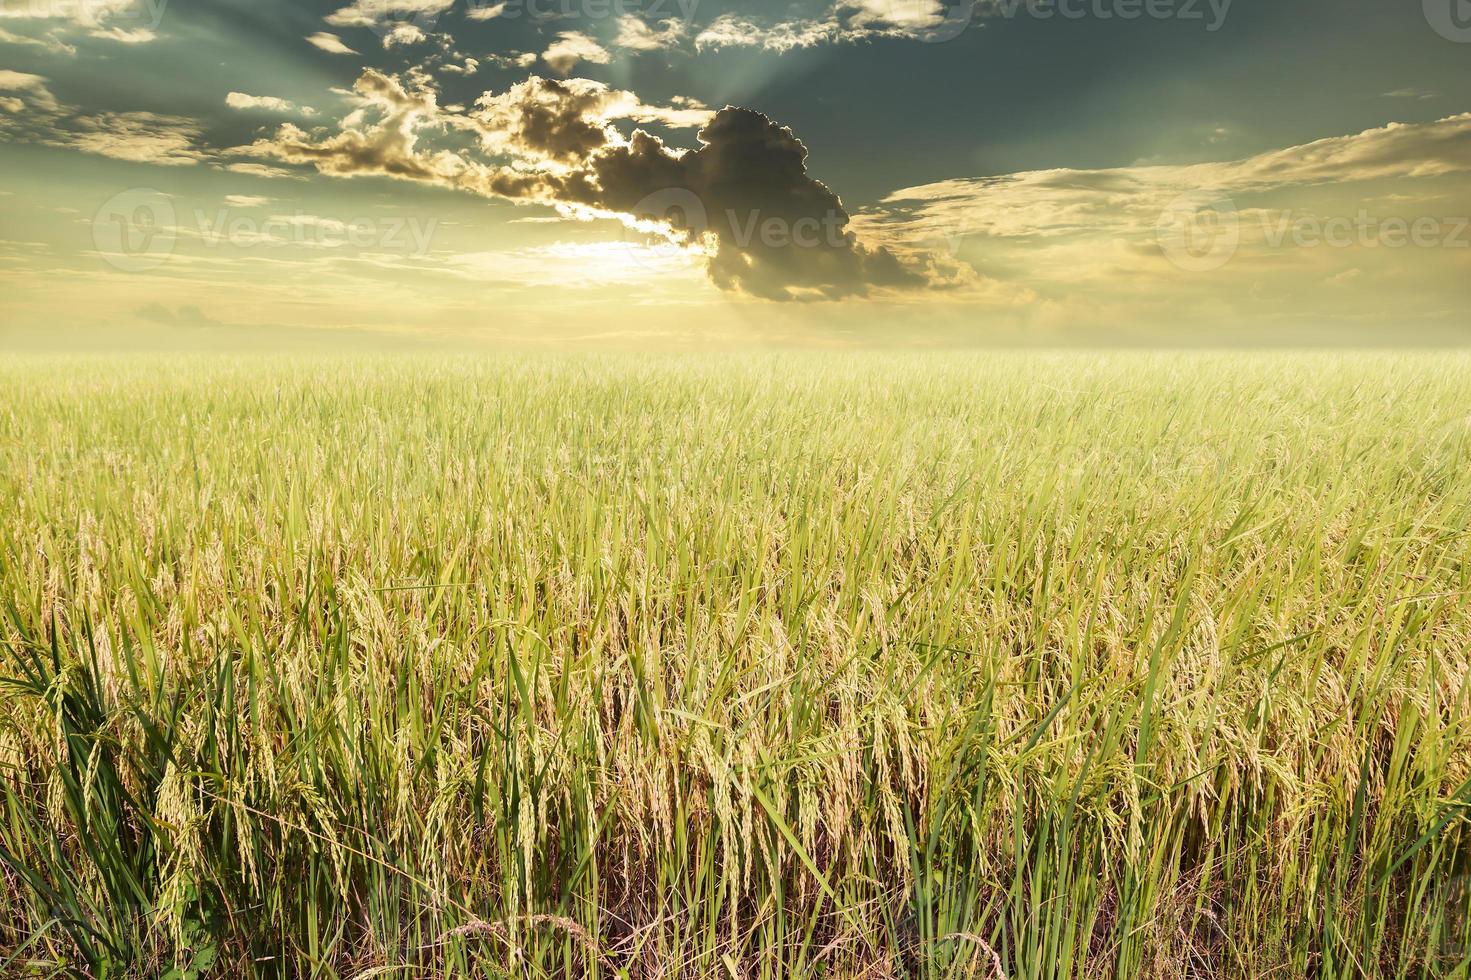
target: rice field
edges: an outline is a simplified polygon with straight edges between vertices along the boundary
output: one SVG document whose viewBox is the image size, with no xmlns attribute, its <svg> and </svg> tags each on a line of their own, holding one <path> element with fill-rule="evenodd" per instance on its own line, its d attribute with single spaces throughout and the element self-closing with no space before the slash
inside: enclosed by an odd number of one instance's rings
<svg viewBox="0 0 1471 980">
<path fill-rule="evenodd" d="M 8 358 L 0 367 L 0 977 L 618 978 L 1466 978 L 1471 962 L 1471 355 L 1083 354 Z"/>
</svg>

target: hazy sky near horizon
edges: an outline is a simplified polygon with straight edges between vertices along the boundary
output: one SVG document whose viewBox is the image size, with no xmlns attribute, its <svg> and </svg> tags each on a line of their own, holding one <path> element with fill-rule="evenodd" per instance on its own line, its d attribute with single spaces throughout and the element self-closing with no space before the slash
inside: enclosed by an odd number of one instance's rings
<svg viewBox="0 0 1471 980">
<path fill-rule="evenodd" d="M 0 0 L 0 346 L 13 337 L 253 339 L 268 345 L 299 334 L 562 346 L 703 346 L 1022 343 L 1471 342 L 1471 13 L 1464 0 L 978 0 L 760 0 Z"/>
</svg>

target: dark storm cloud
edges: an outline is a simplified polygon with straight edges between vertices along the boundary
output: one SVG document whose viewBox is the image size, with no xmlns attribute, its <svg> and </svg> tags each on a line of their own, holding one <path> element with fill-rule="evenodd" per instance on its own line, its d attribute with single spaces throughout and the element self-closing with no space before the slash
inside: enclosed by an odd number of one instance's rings
<svg viewBox="0 0 1471 980">
<path fill-rule="evenodd" d="M 914 261 L 903 261 L 886 248 L 868 248 L 849 231 L 850 217 L 837 195 L 807 172 L 807 149 L 791 130 L 752 110 L 727 106 L 699 133 L 700 149 L 680 154 L 671 151 L 657 138 L 639 131 L 627 145 L 608 147 L 594 154 L 567 191 L 587 193 L 589 205 L 646 220 L 669 221 L 679 239 L 692 244 L 705 235 L 714 238 L 708 273 L 718 286 L 770 299 L 833 298 L 866 293 L 873 288 L 911 289 L 926 286 L 931 278 Z"/>
<path fill-rule="evenodd" d="M 929 270 L 914 259 L 903 260 L 887 249 L 866 247 L 849 229 L 850 217 L 837 194 L 807 172 L 808 151 L 791 130 L 752 110 L 727 106 L 700 129 L 698 150 L 673 150 L 659 138 L 641 130 L 626 141 L 589 123 L 587 94 L 568 92 L 560 82 L 539 82 L 514 136 L 528 155 L 543 154 L 566 166 L 529 176 L 520 170 L 492 177 L 492 190 L 501 196 L 537 198 L 550 203 L 582 207 L 663 228 L 673 241 L 707 250 L 709 276 L 719 287 L 774 300 L 838 298 L 864 294 L 875 288 L 915 289 L 933 282 Z"/>
<path fill-rule="evenodd" d="M 851 217 L 836 194 L 808 173 L 808 150 L 792 131 L 754 110 L 728 107 L 715 114 L 685 99 L 671 107 L 647 106 L 631 93 L 583 79 L 557 81 L 534 76 L 498 94 L 486 93 L 467 114 L 440 110 L 432 94 L 371 70 L 358 81 L 357 95 L 382 118 L 371 126 L 357 113 L 334 136 L 314 137 L 288 124 L 272 139 L 255 142 L 246 152 L 316 166 L 321 172 L 342 176 L 373 174 L 440 183 L 486 195 L 553 206 L 573 215 L 609 217 L 705 253 L 709 276 L 718 287 L 773 300 L 835 299 L 883 290 L 911 290 L 946 284 L 931 257 L 862 244 L 850 229 Z M 511 163 L 485 164 L 445 151 L 430 153 L 418 149 L 418 130 L 431 127 L 475 132 L 486 155 Z M 679 150 L 641 129 L 625 139 L 613 124 L 620 119 L 678 127 L 702 124 L 696 150 Z"/>
</svg>

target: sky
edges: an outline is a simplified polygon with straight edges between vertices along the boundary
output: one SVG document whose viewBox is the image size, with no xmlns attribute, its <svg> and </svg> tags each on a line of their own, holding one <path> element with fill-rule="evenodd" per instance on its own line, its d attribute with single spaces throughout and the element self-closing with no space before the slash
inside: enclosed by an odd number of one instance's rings
<svg viewBox="0 0 1471 980">
<path fill-rule="evenodd" d="M 0 345 L 441 343 L 520 348 L 950 347 L 980 345 L 1406 345 L 1471 343 L 1471 3 L 1446 0 L 573 0 L 0 0 Z"/>
</svg>

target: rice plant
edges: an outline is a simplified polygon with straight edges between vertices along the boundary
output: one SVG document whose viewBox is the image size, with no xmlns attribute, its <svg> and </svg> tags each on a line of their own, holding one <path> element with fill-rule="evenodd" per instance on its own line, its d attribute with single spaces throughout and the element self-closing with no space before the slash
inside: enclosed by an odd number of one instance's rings
<svg viewBox="0 0 1471 980">
<path fill-rule="evenodd" d="M 687 357 L 18 358 L 0 362 L 0 976 L 299 977 L 887 978 L 1471 977 L 1471 357 L 1436 355 L 873 355 Z"/>
</svg>

